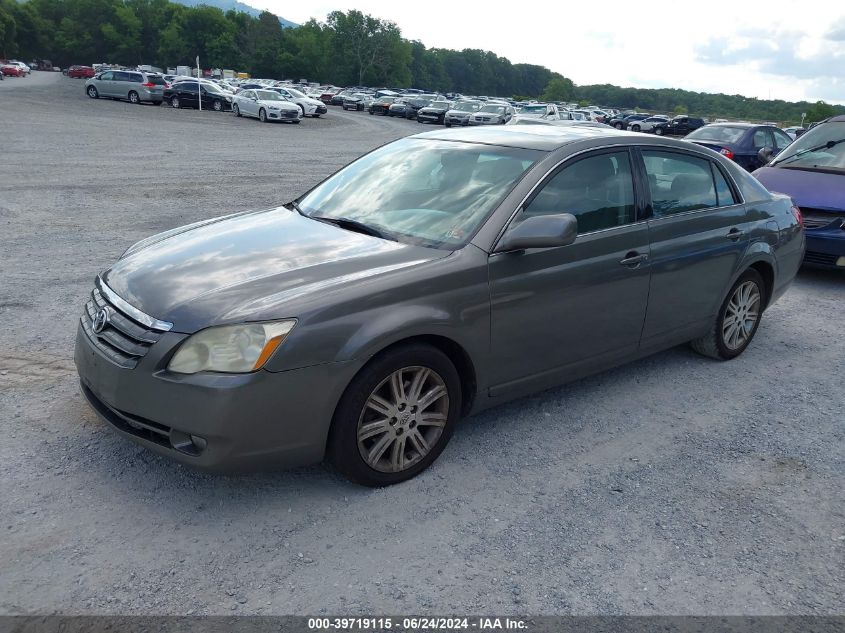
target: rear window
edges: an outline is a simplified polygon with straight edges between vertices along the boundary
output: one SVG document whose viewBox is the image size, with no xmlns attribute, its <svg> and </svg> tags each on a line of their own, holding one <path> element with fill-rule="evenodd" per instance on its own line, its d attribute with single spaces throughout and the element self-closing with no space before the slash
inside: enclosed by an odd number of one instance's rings
<svg viewBox="0 0 845 633">
<path fill-rule="evenodd" d="M 163 77 L 159 76 L 151 75 L 153 76 L 147 76 L 147 82 L 155 85 L 162 86 L 166 85 L 166 81 Z"/>
<path fill-rule="evenodd" d="M 746 133 L 746 128 L 721 125 L 707 125 L 689 134 L 686 138 L 692 140 L 713 141 L 723 143 L 736 143 Z"/>
</svg>

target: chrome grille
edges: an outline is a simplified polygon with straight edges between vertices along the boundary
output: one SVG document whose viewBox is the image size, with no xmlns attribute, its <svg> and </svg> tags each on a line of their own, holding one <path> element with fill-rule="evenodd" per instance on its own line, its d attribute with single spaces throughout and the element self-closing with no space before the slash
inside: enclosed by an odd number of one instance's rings
<svg viewBox="0 0 845 633">
<path fill-rule="evenodd" d="M 85 305 L 85 312 L 80 320 L 82 327 L 92 344 L 111 361 L 122 368 L 131 369 L 135 368 L 139 360 L 145 356 L 151 346 L 159 340 L 170 324 L 159 322 L 136 310 L 138 317 L 144 320 L 154 322 L 154 327 L 140 323 L 138 319 L 128 315 L 129 305 L 117 298 L 111 300 L 106 296 L 115 294 L 103 288 L 103 282 L 98 279 L 98 287 L 93 290 L 90 298 Z M 105 309 L 110 317 L 101 331 L 96 333 L 93 325 L 98 313 Z M 122 303 L 123 310 L 116 304 Z"/>
</svg>

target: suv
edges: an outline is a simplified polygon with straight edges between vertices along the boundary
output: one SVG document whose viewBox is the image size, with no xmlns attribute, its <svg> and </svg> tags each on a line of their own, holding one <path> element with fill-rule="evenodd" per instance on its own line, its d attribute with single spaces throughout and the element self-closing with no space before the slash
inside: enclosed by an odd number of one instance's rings
<svg viewBox="0 0 845 633">
<path fill-rule="evenodd" d="M 93 99 L 104 97 L 127 100 L 134 104 L 139 104 L 145 101 L 160 104 L 163 99 L 163 91 L 167 84 L 163 77 L 159 74 L 134 71 L 108 70 L 86 80 L 86 94 Z"/>
<path fill-rule="evenodd" d="M 659 123 L 653 127 L 653 132 L 657 135 L 674 135 L 683 136 L 705 125 L 705 121 L 700 118 L 695 118 L 684 115 L 680 115 L 665 123 Z"/>
</svg>

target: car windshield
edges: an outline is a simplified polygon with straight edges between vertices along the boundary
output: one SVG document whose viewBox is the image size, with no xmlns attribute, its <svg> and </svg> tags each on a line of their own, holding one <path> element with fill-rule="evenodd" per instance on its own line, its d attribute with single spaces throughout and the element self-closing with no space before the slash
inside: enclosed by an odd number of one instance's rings
<svg viewBox="0 0 845 633">
<path fill-rule="evenodd" d="M 446 101 L 434 101 L 430 106 L 430 107 L 435 108 L 446 108 L 450 107 L 450 103 Z"/>
<path fill-rule="evenodd" d="M 256 94 L 259 99 L 267 101 L 284 101 L 285 99 L 278 93 L 273 91 L 263 90 L 255 90 Z"/>
<path fill-rule="evenodd" d="M 285 89 L 292 97 L 297 98 L 304 98 L 307 96 L 306 95 L 298 90 L 291 88 L 285 88 Z"/>
<path fill-rule="evenodd" d="M 493 105 L 488 105 L 481 108 L 479 112 L 492 113 L 502 114 L 505 112 L 505 108 L 503 106 Z"/>
<path fill-rule="evenodd" d="M 813 169 L 845 171 L 845 121 L 832 121 L 813 128 L 798 138 L 783 155 L 775 159 L 770 165 L 774 166 L 792 167 L 804 169 Z"/>
<path fill-rule="evenodd" d="M 712 141 L 722 143 L 736 143 L 743 135 L 748 128 L 722 125 L 709 125 L 697 129 L 684 137 L 689 140 Z"/>
<path fill-rule="evenodd" d="M 298 202 L 303 213 L 310 216 L 349 220 L 366 225 L 402 242 L 437 248 L 457 248 L 466 243 L 527 170 L 545 153 L 536 150 L 426 139 L 402 139 L 381 148 L 359 159 L 316 187 Z"/>
<path fill-rule="evenodd" d="M 462 102 L 455 105 L 453 109 L 458 111 L 473 112 L 478 110 L 481 105 L 477 102 Z"/>
<path fill-rule="evenodd" d="M 390 104 L 394 102 L 396 98 L 392 97 L 380 97 L 377 102 L 383 104 Z"/>
</svg>

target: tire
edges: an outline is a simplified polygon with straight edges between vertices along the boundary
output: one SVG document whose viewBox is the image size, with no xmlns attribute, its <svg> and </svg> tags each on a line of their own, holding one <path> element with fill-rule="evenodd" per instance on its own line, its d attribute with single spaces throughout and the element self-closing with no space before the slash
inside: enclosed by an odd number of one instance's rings
<svg viewBox="0 0 845 633">
<path fill-rule="evenodd" d="M 259 111 L 258 116 L 259 120 L 263 123 L 267 122 L 267 118 L 265 110 L 262 107 Z"/>
<path fill-rule="evenodd" d="M 438 349 L 422 344 L 409 344 L 387 350 L 373 358 L 350 383 L 340 401 L 333 419 L 327 446 L 327 457 L 337 470 L 356 483 L 373 487 L 392 485 L 413 478 L 433 463 L 448 443 L 460 414 L 461 406 L 460 376 L 449 358 Z M 436 398 L 422 407 L 427 419 L 416 417 L 414 390 L 421 401 L 427 396 Z M 393 381 L 397 376 L 401 377 L 404 397 L 397 397 Z M 360 430 L 367 425 L 371 426 L 369 435 L 361 439 Z M 377 407 L 387 405 L 384 417 L 380 409 L 369 406 L 367 402 L 375 402 Z M 418 378 L 423 378 L 418 388 L 415 383 Z M 368 452 L 372 461 L 364 457 Z"/>
<path fill-rule="evenodd" d="M 623 127 L 621 123 L 617 123 L 613 126 L 618 130 L 622 130 L 623 128 Z"/>
<path fill-rule="evenodd" d="M 712 327 L 706 335 L 691 342 L 692 348 L 702 355 L 721 360 L 729 360 L 737 357 L 748 347 L 757 331 L 767 299 L 767 293 L 763 277 L 754 269 L 748 269 L 739 277 L 725 297 Z M 735 330 L 731 329 L 732 316 L 738 312 L 747 317 L 753 314 L 753 323 L 749 324 L 750 318 L 742 318 L 743 325 Z M 743 301 L 741 294 L 747 290 L 749 298 Z M 738 337 L 731 336 L 739 332 Z"/>
<path fill-rule="evenodd" d="M 296 119 L 298 120 L 291 121 L 292 123 L 297 124 L 301 123 L 301 119 Z"/>
<path fill-rule="evenodd" d="M 173 96 L 175 97 L 172 97 L 170 103 L 172 108 L 179 109 L 181 106 L 180 100 L 178 96 Z"/>
<path fill-rule="evenodd" d="M 234 113 L 236 117 L 241 117 L 242 115 L 239 109 L 239 108 L 238 104 L 233 104 L 233 113 Z"/>
<path fill-rule="evenodd" d="M 305 115 L 305 111 L 304 107 L 300 104 L 298 104 L 299 107 L 301 111 L 302 116 L 304 117 Z M 345 110 L 345 107 L 344 108 Z"/>
<path fill-rule="evenodd" d="M 641 128 L 640 127 L 639 125 L 632 125 L 631 130 L 635 132 L 639 132 Z"/>
<path fill-rule="evenodd" d="M 654 133 L 658 136 L 662 136 L 664 133 L 664 131 L 662 127 L 657 127 L 654 129 Z"/>
<path fill-rule="evenodd" d="M 445 128 L 446 127 L 450 127 L 453 125 L 450 122 L 446 121 L 444 121 Z"/>
<path fill-rule="evenodd" d="M 87 88 L 86 92 L 89 97 L 90 98 L 95 99 L 99 98 L 99 95 L 97 90 L 95 86 L 92 85 Z"/>
<path fill-rule="evenodd" d="M 374 112 L 370 110 L 369 113 L 371 116 L 372 114 L 373 116 Z"/>
<path fill-rule="evenodd" d="M 318 113 L 314 113 L 316 114 L 312 115 L 315 119 L 320 117 L 321 115 Z"/>
<path fill-rule="evenodd" d="M 212 104 L 212 109 L 216 112 L 222 112 L 223 110 L 223 104 L 221 100 L 217 99 L 215 99 Z"/>
<path fill-rule="evenodd" d="M 134 91 L 130 91 L 128 94 L 128 98 L 129 102 L 136 105 L 140 105 L 141 102 L 138 93 Z"/>
</svg>

